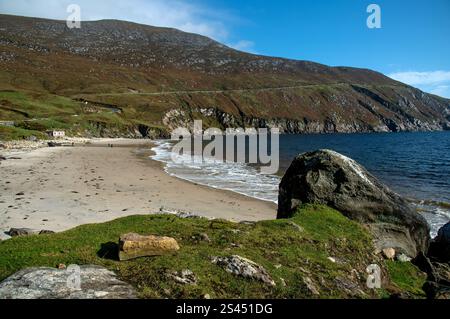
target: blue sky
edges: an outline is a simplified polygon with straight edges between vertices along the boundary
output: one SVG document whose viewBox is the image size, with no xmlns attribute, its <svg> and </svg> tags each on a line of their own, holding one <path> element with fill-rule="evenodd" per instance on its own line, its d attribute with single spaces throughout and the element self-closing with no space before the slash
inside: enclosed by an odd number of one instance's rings
<svg viewBox="0 0 450 319">
<path fill-rule="evenodd" d="M 82 20 L 94 20 L 106 18 L 121 19 L 154 25 L 175 27 L 187 31 L 206 35 L 233 47 L 246 51 L 267 55 L 314 61 L 335 66 L 352 66 L 374 69 L 402 81 L 430 92 L 450 98 L 450 0 L 334 0 L 284 0 L 277 1 L 245 0 L 115 0 L 0 0 L 0 12 L 5 13 L 64 19 L 69 15 L 65 10 L 70 3 L 80 4 Z M 372 3 L 378 4 L 381 8 L 382 29 L 369 29 L 365 23 L 369 15 L 366 11 L 367 6 Z"/>
</svg>

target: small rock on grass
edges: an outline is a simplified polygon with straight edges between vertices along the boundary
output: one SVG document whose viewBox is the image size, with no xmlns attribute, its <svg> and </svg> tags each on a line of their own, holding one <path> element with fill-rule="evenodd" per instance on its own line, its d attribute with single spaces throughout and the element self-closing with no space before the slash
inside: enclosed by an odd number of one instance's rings
<svg viewBox="0 0 450 319">
<path fill-rule="evenodd" d="M 223 268 L 228 272 L 238 276 L 251 279 L 260 281 L 270 286 L 275 286 L 276 284 L 265 269 L 261 266 L 250 260 L 237 255 L 227 257 L 212 257 L 212 263 L 217 265 Z"/>
<path fill-rule="evenodd" d="M 386 248 L 382 250 L 383 255 L 386 259 L 393 260 L 394 260 L 394 259 L 396 255 L 396 253 L 395 249 L 391 248 Z"/>
<path fill-rule="evenodd" d="M 400 254 L 396 257 L 399 262 L 409 262 L 413 259 L 409 257 L 404 254 Z"/>
<path fill-rule="evenodd" d="M 311 279 L 309 277 L 305 277 L 304 276 L 303 281 L 307 288 L 311 293 L 312 294 L 317 296 L 321 294 L 320 293 L 318 289 Z"/>
<path fill-rule="evenodd" d="M 191 270 L 187 269 L 180 272 L 173 272 L 168 274 L 168 277 L 173 280 L 179 284 L 186 285 L 196 285 L 197 283 L 197 279 L 195 275 Z"/>
</svg>

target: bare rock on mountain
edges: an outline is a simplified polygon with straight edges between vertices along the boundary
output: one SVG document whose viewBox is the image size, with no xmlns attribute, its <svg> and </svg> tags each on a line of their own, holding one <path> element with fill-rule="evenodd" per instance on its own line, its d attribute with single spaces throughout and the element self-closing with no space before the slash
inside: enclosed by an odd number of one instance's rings
<svg viewBox="0 0 450 319">
<path fill-rule="evenodd" d="M 136 292 L 132 286 L 117 279 L 114 273 L 102 267 L 89 265 L 76 268 L 61 269 L 45 268 L 31 268 L 20 271 L 0 283 L 0 299 L 136 299 Z"/>
<path fill-rule="evenodd" d="M 296 157 L 280 183 L 278 218 L 288 218 L 295 214 L 299 206 L 308 203 L 327 205 L 338 210 L 351 219 L 368 225 L 374 235 L 375 244 L 378 249 L 392 248 L 413 258 L 421 251 L 427 251 L 430 237 L 430 230 L 426 220 L 413 209 L 409 205 L 405 200 L 381 183 L 363 167 L 353 160 L 331 150 L 321 150 L 314 152 L 306 153 Z"/>
</svg>

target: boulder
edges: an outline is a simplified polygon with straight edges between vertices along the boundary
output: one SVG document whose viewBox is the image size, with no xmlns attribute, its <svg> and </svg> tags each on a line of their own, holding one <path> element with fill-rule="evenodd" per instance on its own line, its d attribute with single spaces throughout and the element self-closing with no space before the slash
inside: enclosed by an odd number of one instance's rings
<svg viewBox="0 0 450 319">
<path fill-rule="evenodd" d="M 163 255 L 172 254 L 179 250 L 180 248 L 177 242 L 174 238 L 167 237 L 149 236 L 143 236 L 132 233 L 121 236 L 119 242 L 119 260 L 124 261 L 141 257 L 161 256 Z"/>
<path fill-rule="evenodd" d="M 428 254 L 428 256 L 441 262 L 447 263 L 450 262 L 450 223 L 448 223 L 440 229 L 436 238 L 431 242 Z"/>
<path fill-rule="evenodd" d="M 349 218 L 369 226 L 374 236 L 377 249 L 393 248 L 400 253 L 414 257 L 421 251 L 427 251 L 430 238 L 430 229 L 426 220 L 411 207 L 408 202 L 380 182 L 363 167 L 353 160 L 336 152 L 327 149 L 303 154 L 295 158 L 280 184 L 279 197 L 278 218 L 287 218 L 292 217 L 300 206 L 307 203 L 327 205 L 341 212 Z"/>
<path fill-rule="evenodd" d="M 217 265 L 223 268 L 228 272 L 232 274 L 246 278 L 260 281 L 270 286 L 275 286 L 276 284 L 267 272 L 263 267 L 248 259 L 236 255 L 228 257 L 212 257 L 212 263 Z"/>
<path fill-rule="evenodd" d="M 114 273 L 104 268 L 97 266 L 88 265 L 86 266 L 71 266 L 67 269 L 39 268 L 31 268 L 20 271 L 0 283 L 0 299 L 136 299 L 136 292 L 132 286 L 117 279 Z"/>
</svg>

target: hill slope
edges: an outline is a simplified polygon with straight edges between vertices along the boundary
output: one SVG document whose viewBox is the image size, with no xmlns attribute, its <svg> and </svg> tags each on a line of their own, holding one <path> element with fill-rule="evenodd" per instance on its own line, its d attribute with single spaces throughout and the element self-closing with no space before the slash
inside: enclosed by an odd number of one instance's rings
<svg viewBox="0 0 450 319">
<path fill-rule="evenodd" d="M 15 120 L 21 128 L 38 130 L 60 127 L 82 135 L 117 136 L 161 135 L 169 128 L 184 124 L 195 118 L 204 119 L 206 124 L 220 127 L 247 126 L 279 126 L 284 132 L 297 133 L 441 130 L 450 128 L 450 100 L 428 94 L 369 70 L 340 67 L 330 67 L 315 63 L 254 55 L 234 50 L 205 37 L 166 28 L 160 28 L 113 20 L 82 23 L 82 28 L 71 30 L 61 21 L 0 15 L 0 120 Z"/>
</svg>

